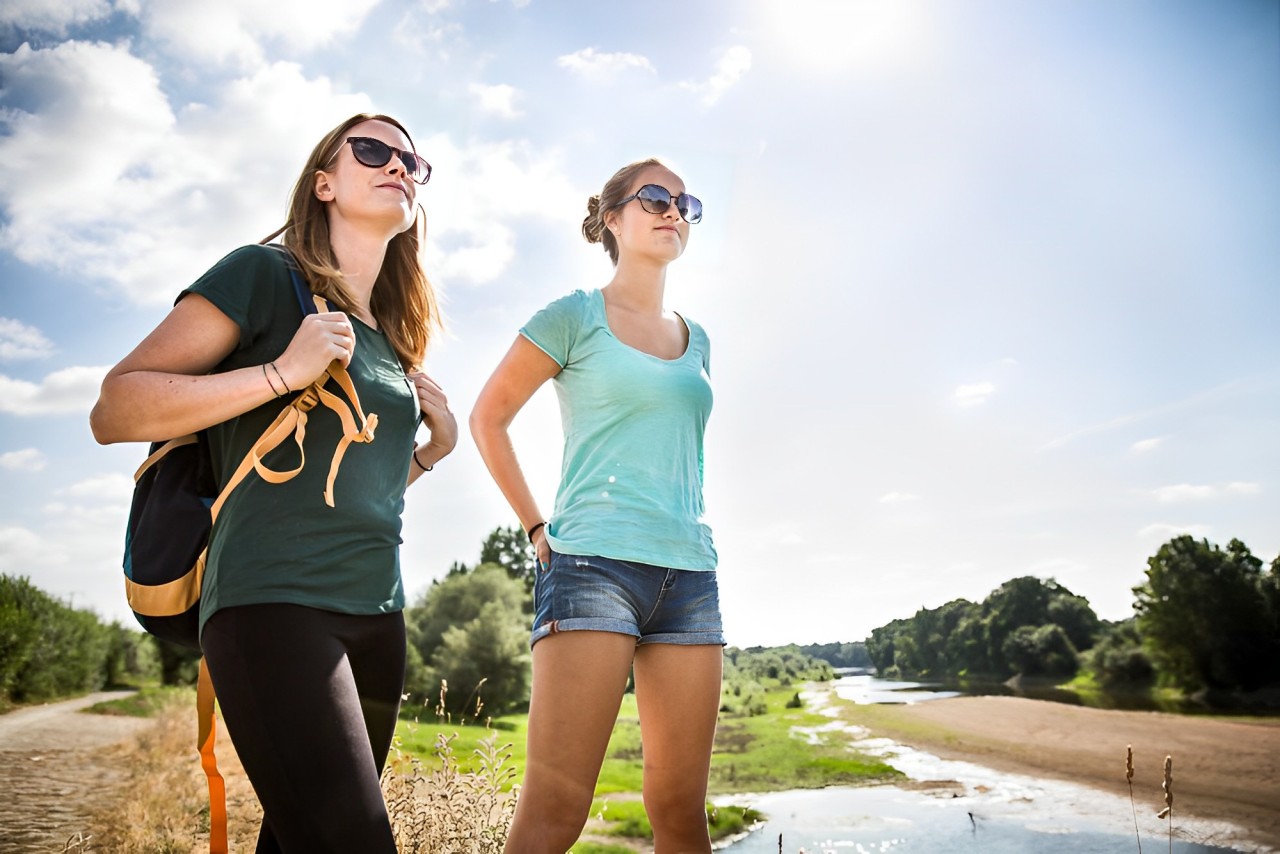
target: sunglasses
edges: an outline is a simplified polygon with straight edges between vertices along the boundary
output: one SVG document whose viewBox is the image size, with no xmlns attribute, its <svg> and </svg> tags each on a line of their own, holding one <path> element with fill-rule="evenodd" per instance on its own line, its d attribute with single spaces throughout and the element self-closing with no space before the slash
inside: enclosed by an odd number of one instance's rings
<svg viewBox="0 0 1280 854">
<path fill-rule="evenodd" d="M 639 200 L 643 209 L 652 214 L 661 214 L 667 211 L 673 201 L 681 217 L 690 224 L 697 224 L 702 216 L 702 204 L 699 199 L 683 192 L 677 196 L 662 186 L 654 184 L 645 184 L 636 193 L 621 200 L 613 207 L 619 207 L 633 200 Z"/>
<path fill-rule="evenodd" d="M 352 136 L 346 139 L 343 144 L 350 143 L 353 155 L 360 164 L 372 168 L 382 168 L 390 161 L 393 155 L 398 156 L 405 168 L 406 173 L 412 180 L 421 185 L 425 185 L 430 180 L 432 169 L 431 165 L 413 152 L 395 148 L 376 138 Z"/>
</svg>

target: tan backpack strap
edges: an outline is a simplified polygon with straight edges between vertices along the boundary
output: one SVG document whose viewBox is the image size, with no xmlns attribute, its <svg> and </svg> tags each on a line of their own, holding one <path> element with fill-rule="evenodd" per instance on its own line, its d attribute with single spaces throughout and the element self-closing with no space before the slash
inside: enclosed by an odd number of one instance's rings
<svg viewBox="0 0 1280 854">
<path fill-rule="evenodd" d="M 178 447 L 195 443 L 197 439 L 196 433 L 169 440 L 162 445 L 145 460 L 133 475 L 135 483 L 156 463 L 174 449 Z"/>
</svg>

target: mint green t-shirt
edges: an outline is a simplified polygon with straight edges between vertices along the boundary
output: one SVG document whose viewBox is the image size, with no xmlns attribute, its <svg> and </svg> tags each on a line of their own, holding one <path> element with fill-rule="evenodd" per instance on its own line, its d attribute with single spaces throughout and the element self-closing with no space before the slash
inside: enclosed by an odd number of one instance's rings
<svg viewBox="0 0 1280 854">
<path fill-rule="evenodd" d="M 323 494 L 333 454 L 342 432 L 339 418 L 323 404 L 309 410 L 304 439 L 305 465 L 295 479 L 272 485 L 250 471 L 225 502 L 213 528 L 203 584 L 200 613 L 200 626 L 219 608 L 260 603 L 290 603 L 350 614 L 370 614 L 402 610 L 404 599 L 398 556 L 404 495 L 416 427 L 417 403 L 393 348 L 381 333 L 352 317 L 357 342 L 349 372 L 365 413 L 379 416 L 373 442 L 349 444 L 334 484 L 334 508 L 326 505 Z M 300 325 L 302 313 L 281 252 L 264 246 L 246 246 L 227 255 L 178 297 L 193 293 L 206 298 L 240 327 L 240 343 L 214 372 L 265 364 L 280 357 Z M 290 400 L 289 396 L 269 402 L 206 431 L 219 484 L 225 484 L 252 445 Z M 292 434 L 263 460 L 269 468 L 282 471 L 297 467 L 299 453 Z M 332 381 L 326 388 L 344 398 Z"/>
<path fill-rule="evenodd" d="M 718 562 L 709 527 L 702 522 L 704 511 L 702 487 L 703 436 L 713 402 L 709 376 L 709 340 L 699 324 L 682 317 L 689 333 L 687 350 L 677 359 L 665 360 L 634 349 L 617 339 L 609 329 L 602 292 L 578 290 L 540 310 L 519 332 L 563 367 L 554 379 L 565 437 L 561 479 L 554 510 L 545 530 L 550 548 L 564 554 L 592 555 L 687 570 L 713 570 Z"/>
</svg>

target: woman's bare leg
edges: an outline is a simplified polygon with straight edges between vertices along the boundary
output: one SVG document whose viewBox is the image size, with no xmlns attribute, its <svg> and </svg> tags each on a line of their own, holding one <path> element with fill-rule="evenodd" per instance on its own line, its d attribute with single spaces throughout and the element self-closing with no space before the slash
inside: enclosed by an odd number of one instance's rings
<svg viewBox="0 0 1280 854">
<path fill-rule="evenodd" d="M 644 756 L 644 804 L 654 832 L 655 854 L 686 854 L 711 851 L 705 811 L 706 790 L 720 698 L 723 653 L 720 645 L 646 644 L 636 649 L 634 669 Z"/>
<path fill-rule="evenodd" d="M 532 647 L 533 679 L 530 708 L 525 776 L 505 850 L 506 854 L 563 854 L 575 843 L 586 821 L 599 772 L 616 719 L 636 650 L 634 636 L 599 631 L 569 631 L 547 636 Z"/>
</svg>

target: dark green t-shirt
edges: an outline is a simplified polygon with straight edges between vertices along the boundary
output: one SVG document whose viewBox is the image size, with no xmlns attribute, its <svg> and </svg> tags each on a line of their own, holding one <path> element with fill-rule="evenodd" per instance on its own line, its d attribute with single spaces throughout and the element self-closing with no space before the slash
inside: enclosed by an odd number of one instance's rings
<svg viewBox="0 0 1280 854">
<path fill-rule="evenodd" d="M 296 477 L 282 484 L 266 483 L 252 470 L 224 502 L 212 533 L 201 598 L 200 626 L 219 608 L 258 603 L 291 603 L 350 614 L 368 614 L 401 610 L 405 605 L 398 556 L 404 495 L 417 421 L 416 399 L 392 347 L 381 333 L 352 317 L 357 342 L 349 372 L 365 412 L 379 416 L 373 442 L 349 444 L 334 484 L 334 508 L 326 505 L 323 494 L 333 455 L 342 433 L 339 417 L 321 403 L 309 411 L 305 431 L 305 466 Z M 281 251 L 263 246 L 246 246 L 227 255 L 178 297 L 194 292 L 207 299 L 241 328 L 238 348 L 214 370 L 220 372 L 272 362 L 283 353 L 301 323 L 302 313 Z M 221 485 L 227 482 L 254 443 L 293 397 L 288 395 L 208 429 L 212 460 Z M 282 472 L 296 467 L 300 456 L 292 435 L 263 459 L 268 467 Z M 326 388 L 342 397 L 332 381 Z"/>
</svg>

